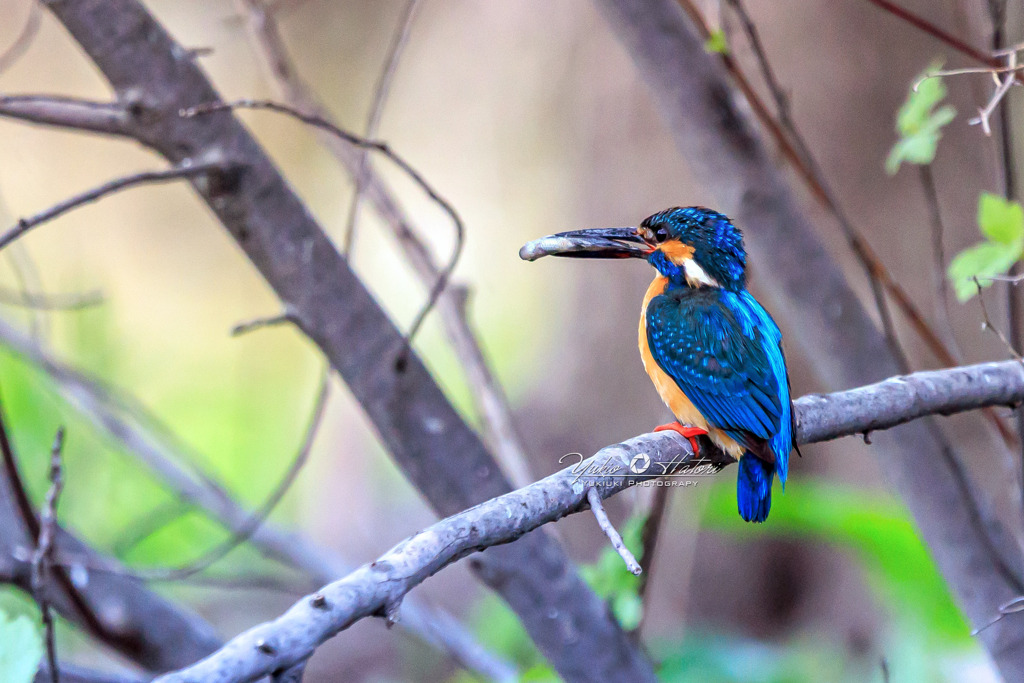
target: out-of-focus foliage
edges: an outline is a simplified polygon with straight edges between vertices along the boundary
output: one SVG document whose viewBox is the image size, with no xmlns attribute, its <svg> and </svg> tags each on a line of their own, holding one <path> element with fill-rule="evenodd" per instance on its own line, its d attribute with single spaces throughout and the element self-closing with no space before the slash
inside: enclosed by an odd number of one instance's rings
<svg viewBox="0 0 1024 683">
<path fill-rule="evenodd" d="M 771 517 L 768 523 L 757 527 L 743 523 L 736 518 L 734 494 L 729 486 L 714 486 L 708 502 L 704 520 L 709 528 L 745 538 L 775 534 L 825 542 L 852 552 L 864 570 L 868 584 L 896 618 L 910 622 L 927 635 L 932 646 L 943 649 L 956 645 L 970 645 L 969 629 L 904 508 L 888 496 L 860 491 L 833 483 L 799 480 L 774 496 Z"/>
<path fill-rule="evenodd" d="M 1024 254 L 1024 208 L 1018 203 L 990 193 L 982 193 L 979 199 L 977 218 L 979 229 L 986 240 L 962 251 L 950 263 L 948 273 L 960 301 L 966 301 L 977 293 L 978 285 L 985 287 L 991 285 L 993 276 L 1004 274 Z"/>
<path fill-rule="evenodd" d="M 945 85 L 940 77 L 928 77 L 941 67 L 941 63 L 934 63 L 915 80 L 916 89 L 912 87 L 905 102 L 897 113 L 896 129 L 900 137 L 892 149 L 886 161 L 886 169 L 889 174 L 895 174 L 903 162 L 914 164 L 930 164 L 934 159 L 941 134 L 941 128 L 949 123 L 955 118 L 956 110 L 949 104 L 934 109 L 946 96 L 947 92 Z"/>
<path fill-rule="evenodd" d="M 855 679 L 846 670 L 846 662 L 842 652 L 835 644 L 807 639 L 795 641 L 784 646 L 775 646 L 728 635 L 711 633 L 693 633 L 679 643 L 663 643 L 660 648 L 664 654 L 658 677 L 666 683 L 695 683 L 711 681 L 718 683 L 791 683 L 797 681 L 840 681 L 869 680 L 861 670 Z"/>
<path fill-rule="evenodd" d="M 43 645 L 41 636 L 36 626 L 25 615 L 11 618 L 4 612 L 0 610 L 0 681 L 7 683 L 27 683 L 32 681 L 43 654 Z"/>
<path fill-rule="evenodd" d="M 704 45 L 706 51 L 713 53 L 724 54 L 729 54 L 729 49 L 726 36 L 724 30 L 718 29 L 711 33 Z"/>
</svg>

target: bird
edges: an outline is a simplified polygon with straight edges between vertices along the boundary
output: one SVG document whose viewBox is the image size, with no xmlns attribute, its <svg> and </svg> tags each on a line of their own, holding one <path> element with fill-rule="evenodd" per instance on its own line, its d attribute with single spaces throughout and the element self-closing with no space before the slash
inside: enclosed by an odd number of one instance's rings
<svg viewBox="0 0 1024 683">
<path fill-rule="evenodd" d="M 778 324 L 747 289 L 747 257 L 741 231 L 725 214 L 700 206 L 667 208 L 646 218 L 637 227 L 576 230 L 555 234 L 527 243 L 520 251 L 520 258 L 531 261 L 546 255 L 582 258 L 643 258 L 657 272 L 643 299 L 637 340 L 643 365 L 661 398 L 678 421 L 657 427 L 655 431 L 674 430 L 690 440 L 696 456 L 699 452 L 698 436 L 705 436 L 722 451 L 738 461 L 737 504 L 739 515 L 748 522 L 761 523 L 768 519 L 775 475 L 784 489 L 788 473 L 789 456 L 794 447 L 790 382 Z"/>
</svg>

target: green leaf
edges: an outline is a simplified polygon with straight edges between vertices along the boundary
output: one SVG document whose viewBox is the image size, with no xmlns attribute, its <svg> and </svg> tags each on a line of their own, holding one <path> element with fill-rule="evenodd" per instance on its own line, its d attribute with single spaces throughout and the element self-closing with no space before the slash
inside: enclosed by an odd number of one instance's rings
<svg viewBox="0 0 1024 683">
<path fill-rule="evenodd" d="M 1024 208 L 1017 202 L 1007 200 L 1000 196 L 989 193 L 982 193 L 979 199 L 978 210 L 978 222 L 981 232 L 991 240 L 1004 244 L 1012 244 L 1024 238 Z"/>
<path fill-rule="evenodd" d="M 897 113 L 897 131 L 902 135 L 912 134 L 925 127 L 932 115 L 932 109 L 946 97 L 947 90 L 941 77 L 935 77 L 925 78 L 928 74 L 936 71 L 941 67 L 941 63 L 935 62 L 915 78 L 914 83 L 918 85 L 916 91 L 911 87 L 906 100 Z"/>
<path fill-rule="evenodd" d="M 886 171 L 890 174 L 894 174 L 903 162 L 921 165 L 931 163 L 934 159 L 941 133 L 941 128 L 949 123 L 955 118 L 956 110 L 948 104 L 932 111 L 945 97 L 947 92 L 941 78 L 933 77 L 922 80 L 924 76 L 941 68 L 941 63 L 934 63 L 915 79 L 914 83 L 918 85 L 917 90 L 911 89 L 905 102 L 897 113 L 896 128 L 900 138 L 890 152 L 885 163 Z"/>
<path fill-rule="evenodd" d="M 43 646 L 40 634 L 31 620 L 23 615 L 10 621 L 5 613 L 0 612 L 0 675 L 0 679 L 7 683 L 30 683 L 33 679 L 43 655 Z"/>
<path fill-rule="evenodd" d="M 1003 274 L 1015 263 L 1019 260 L 1024 250 L 1024 240 L 1019 240 L 1012 244 L 1005 244 L 994 242 L 983 242 L 968 248 L 958 254 L 949 265 L 948 274 L 953 284 L 957 296 L 960 301 L 967 301 L 977 293 L 977 286 L 972 278 L 978 278 L 979 283 L 985 288 L 991 284 L 990 277 Z"/>
<path fill-rule="evenodd" d="M 720 29 L 713 31 L 703 45 L 706 52 L 712 53 L 716 53 L 725 55 L 729 53 L 729 49 L 724 31 Z"/>
</svg>

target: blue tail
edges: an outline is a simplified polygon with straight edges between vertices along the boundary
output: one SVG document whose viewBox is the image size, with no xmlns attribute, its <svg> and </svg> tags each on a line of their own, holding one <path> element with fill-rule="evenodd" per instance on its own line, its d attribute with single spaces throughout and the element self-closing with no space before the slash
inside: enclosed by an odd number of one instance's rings
<svg viewBox="0 0 1024 683">
<path fill-rule="evenodd" d="M 759 523 L 763 522 L 767 519 L 771 504 L 771 491 L 775 468 L 772 464 L 767 463 L 749 452 L 740 457 L 737 481 L 737 500 L 740 515 L 745 521 Z"/>
</svg>

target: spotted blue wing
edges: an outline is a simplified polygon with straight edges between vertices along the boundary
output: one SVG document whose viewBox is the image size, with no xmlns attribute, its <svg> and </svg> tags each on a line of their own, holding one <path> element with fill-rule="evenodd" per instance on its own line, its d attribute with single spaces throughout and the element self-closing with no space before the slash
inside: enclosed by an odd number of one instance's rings
<svg viewBox="0 0 1024 683">
<path fill-rule="evenodd" d="M 648 342 L 653 358 L 712 425 L 724 431 L 755 454 L 771 462 L 780 459 L 779 472 L 784 481 L 790 444 L 790 425 L 789 394 L 778 329 L 763 308 L 748 293 L 738 294 L 715 288 L 673 290 L 652 299 L 646 311 Z"/>
</svg>

